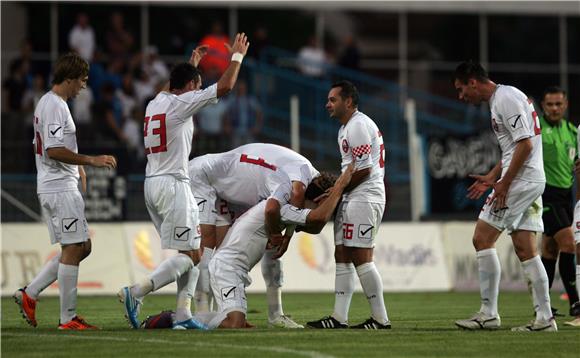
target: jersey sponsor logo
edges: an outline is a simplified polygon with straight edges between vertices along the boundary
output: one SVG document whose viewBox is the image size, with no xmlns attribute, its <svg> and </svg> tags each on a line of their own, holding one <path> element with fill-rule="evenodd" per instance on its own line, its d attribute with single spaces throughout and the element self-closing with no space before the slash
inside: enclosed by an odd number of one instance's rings
<svg viewBox="0 0 580 358">
<path fill-rule="evenodd" d="M 343 139 L 342 142 L 342 149 L 344 153 L 348 153 L 349 149 L 349 145 L 347 140 L 345 139 Z"/>
<path fill-rule="evenodd" d="M 77 230 L 77 226 L 78 218 L 63 218 L 62 221 L 62 232 L 65 233 L 69 233 L 76 232 Z"/>
<path fill-rule="evenodd" d="M 517 114 L 512 116 L 507 119 L 509 125 L 514 129 L 518 129 L 523 127 L 522 121 L 521 118 L 521 114 Z"/>
<path fill-rule="evenodd" d="M 231 287 L 226 287 L 221 289 L 221 293 L 224 300 L 228 300 L 235 299 L 236 295 L 236 286 L 229 286 Z"/>
<path fill-rule="evenodd" d="M 174 230 L 174 236 L 175 240 L 184 241 L 188 241 L 189 239 L 189 235 L 191 231 L 192 230 L 188 227 L 175 227 Z"/>
<path fill-rule="evenodd" d="M 360 224 L 358 228 L 358 238 L 363 239 L 372 239 L 373 230 L 374 226 L 373 225 L 365 224 Z"/>
<path fill-rule="evenodd" d="M 58 124 L 49 124 L 48 128 L 49 132 L 48 134 L 49 138 L 62 138 L 63 136 L 63 132 L 62 125 Z"/>
</svg>

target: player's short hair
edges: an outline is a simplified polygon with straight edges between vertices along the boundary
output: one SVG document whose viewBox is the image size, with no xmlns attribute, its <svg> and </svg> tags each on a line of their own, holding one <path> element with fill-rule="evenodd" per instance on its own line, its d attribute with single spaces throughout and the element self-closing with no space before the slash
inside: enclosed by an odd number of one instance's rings
<svg viewBox="0 0 580 358">
<path fill-rule="evenodd" d="M 564 97 L 565 99 L 567 96 L 567 94 L 565 90 L 558 86 L 553 85 L 555 86 L 550 86 L 544 89 L 542 96 L 542 101 L 545 99 L 546 95 L 551 94 L 559 94 L 561 93 Z"/>
<path fill-rule="evenodd" d="M 472 60 L 468 60 L 458 65 L 455 71 L 454 76 L 454 80 L 456 79 L 460 81 L 461 83 L 466 84 L 470 79 L 474 79 L 481 82 L 485 82 L 489 81 L 489 77 L 487 72 L 480 63 L 476 62 Z"/>
<path fill-rule="evenodd" d="M 354 84 L 349 81 L 343 80 L 335 82 L 331 86 L 331 88 L 341 88 L 340 95 L 343 100 L 350 97 L 352 100 L 353 107 L 357 107 L 359 102 L 359 95 L 358 90 Z"/>
<path fill-rule="evenodd" d="M 62 83 L 68 79 L 77 79 L 86 77 L 89 73 L 89 66 L 88 62 L 77 54 L 72 52 L 64 55 L 59 58 L 54 66 L 52 84 L 57 85 Z"/>
<path fill-rule="evenodd" d="M 197 83 L 201 79 L 200 71 L 195 67 L 189 63 L 181 63 L 174 66 L 170 74 L 170 90 L 178 89 L 183 89 L 189 82 L 193 80 Z"/>
<path fill-rule="evenodd" d="M 305 198 L 309 200 L 313 200 L 323 194 L 327 190 L 332 187 L 337 179 L 337 176 L 331 173 L 327 172 L 321 172 L 319 176 L 315 177 L 307 188 L 305 192 Z"/>
</svg>

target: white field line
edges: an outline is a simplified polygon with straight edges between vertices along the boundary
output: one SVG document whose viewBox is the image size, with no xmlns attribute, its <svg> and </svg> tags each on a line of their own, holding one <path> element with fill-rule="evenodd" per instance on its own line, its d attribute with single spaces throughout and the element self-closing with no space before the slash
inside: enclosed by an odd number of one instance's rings
<svg viewBox="0 0 580 358">
<path fill-rule="evenodd" d="M 129 338 L 105 336 L 88 336 L 57 334 L 29 334 L 6 332 L 2 332 L 2 337 L 35 337 L 58 338 L 86 340 L 92 340 L 139 343 L 149 343 L 175 345 L 185 345 L 191 347 L 218 347 L 230 349 L 241 349 L 279 353 L 284 353 L 313 358 L 336 358 L 333 356 L 314 351 L 304 351 L 281 347 L 273 346 L 255 346 L 227 344 L 211 342 L 189 341 L 188 342 L 162 339 L 134 338 Z"/>
</svg>

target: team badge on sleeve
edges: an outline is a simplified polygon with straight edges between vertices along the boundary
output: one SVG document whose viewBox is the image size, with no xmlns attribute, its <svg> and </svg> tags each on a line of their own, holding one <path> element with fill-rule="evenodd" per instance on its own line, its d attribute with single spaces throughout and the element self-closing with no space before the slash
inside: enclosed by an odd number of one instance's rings
<svg viewBox="0 0 580 358">
<path fill-rule="evenodd" d="M 58 124 L 49 124 L 48 129 L 48 137 L 51 138 L 62 138 L 63 136 L 63 129 L 62 125 Z"/>
<path fill-rule="evenodd" d="M 236 296 L 236 286 L 232 286 L 230 287 L 226 287 L 221 289 L 222 298 L 225 300 L 234 299 Z"/>
<path fill-rule="evenodd" d="M 356 160 L 363 160 L 367 158 L 371 153 L 371 145 L 369 144 L 365 144 L 360 146 L 352 148 L 352 153 Z"/>
<path fill-rule="evenodd" d="M 514 129 L 518 129 L 523 127 L 523 119 L 521 118 L 522 116 L 521 114 L 517 114 L 512 116 L 507 119 L 509 125 Z"/>
</svg>

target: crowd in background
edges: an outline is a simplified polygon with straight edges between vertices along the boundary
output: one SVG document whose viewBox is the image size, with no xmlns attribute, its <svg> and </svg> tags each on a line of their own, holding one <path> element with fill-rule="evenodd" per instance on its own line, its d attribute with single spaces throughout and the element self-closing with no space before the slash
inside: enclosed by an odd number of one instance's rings
<svg viewBox="0 0 580 358">
<path fill-rule="evenodd" d="M 89 151 L 93 148 L 111 148 L 121 158 L 131 158 L 128 170 L 132 172 L 141 172 L 145 164 L 145 155 L 142 145 L 142 132 L 144 111 L 147 104 L 169 81 L 170 65 L 161 59 L 157 47 L 150 45 L 141 51 L 131 28 L 126 27 L 122 13 L 116 12 L 110 15 L 109 24 L 104 43 L 97 43 L 97 39 L 88 14 L 77 13 L 75 25 L 68 31 L 68 49 L 78 53 L 90 63 L 88 87 L 69 103 L 77 128 L 77 135 L 80 145 Z M 217 105 L 199 112 L 194 119 L 196 126 L 193 155 L 215 152 L 226 151 L 243 144 L 262 140 L 263 112 L 258 100 L 252 93 L 251 80 L 242 77 L 234 92 Z M 32 133 L 32 113 L 38 101 L 50 87 L 50 67 L 32 59 L 33 45 L 26 39 L 22 45 L 19 57 L 11 61 L 8 74 L 3 78 L 3 116 L 8 120 L 13 116 L 25 122 L 28 132 Z M 323 77 L 327 65 L 333 62 L 357 69 L 360 55 L 353 39 L 346 39 L 344 52 L 336 59 L 320 47 L 316 38 L 312 36 L 298 53 L 296 68 L 305 75 L 317 78 Z M 210 31 L 195 44 L 206 44 L 210 46 L 210 51 L 200 64 L 204 87 L 218 80 L 229 63 L 228 52 L 223 44 L 230 42 L 222 24 L 217 21 L 211 26 Z M 255 31 L 249 56 L 257 58 L 262 50 L 269 45 L 267 28 L 258 26 Z M 28 167 L 33 170 L 33 159 L 30 159 Z"/>
</svg>

